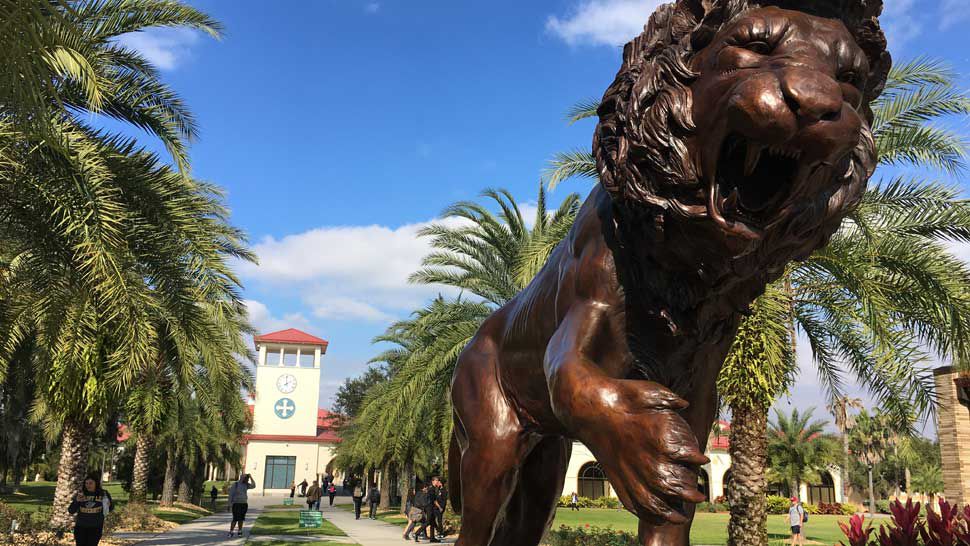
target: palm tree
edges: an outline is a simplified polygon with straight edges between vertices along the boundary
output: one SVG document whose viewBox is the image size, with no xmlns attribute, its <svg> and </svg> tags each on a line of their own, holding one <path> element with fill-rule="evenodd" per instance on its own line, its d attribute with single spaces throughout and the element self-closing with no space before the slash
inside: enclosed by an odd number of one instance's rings
<svg viewBox="0 0 970 546">
<path fill-rule="evenodd" d="M 789 268 L 780 282 L 792 306 L 782 321 L 793 334 L 788 338 L 768 332 L 741 331 L 732 350 L 743 352 L 752 364 L 725 366 L 719 383 L 733 388 L 718 389 L 732 408 L 732 418 L 747 423 L 766 422 L 765 394 L 777 398 L 785 389 L 787 368 L 773 365 L 769 369 L 780 375 L 769 381 L 751 370 L 783 353 L 782 344 L 792 344 L 797 331 L 807 336 L 822 384 L 831 401 L 843 397 L 845 371 L 849 372 L 891 416 L 899 430 L 912 431 L 914 422 L 933 410 L 932 383 L 919 364 L 925 357 L 924 347 L 944 358 L 967 351 L 962 342 L 970 324 L 970 269 L 947 248 L 947 241 L 970 241 L 970 206 L 954 188 L 908 176 L 879 182 L 865 194 L 861 206 L 848 218 L 829 244 L 806 261 Z M 883 95 L 871 105 L 876 116 L 872 128 L 882 165 L 957 173 L 964 166 L 964 138 L 932 123 L 944 115 L 970 115 L 970 97 L 956 88 L 954 74 L 938 62 L 919 59 L 892 69 Z M 733 500 L 731 544 L 766 544 L 762 465 L 733 457 L 733 490 L 747 498 Z M 551 187 L 572 176 L 595 178 L 595 163 L 590 152 L 581 150 L 555 156 L 545 176 Z M 731 446 L 760 446 L 763 428 L 731 427 Z M 569 112 L 571 122 L 595 114 L 595 103 L 584 103 Z M 750 351 L 770 340 L 780 345 L 769 354 L 752 355 Z M 765 461 L 765 453 L 756 449 L 735 455 Z M 761 418 L 746 414 L 755 411 L 765 413 Z"/>
<path fill-rule="evenodd" d="M 768 440 L 768 451 L 771 469 L 770 475 L 788 486 L 791 495 L 797 496 L 801 483 L 819 483 L 821 474 L 828 465 L 837 460 L 837 444 L 834 438 L 824 433 L 826 422 L 821 420 L 812 420 L 814 407 L 802 413 L 794 408 L 789 416 L 776 411 L 776 421 L 769 423 Z"/>
<path fill-rule="evenodd" d="M 571 226 L 579 207 L 579 195 L 569 195 L 555 212 L 547 211 L 545 190 L 540 186 L 535 217 L 531 228 L 511 194 L 502 190 L 487 190 L 482 194 L 494 203 L 500 212 L 496 216 L 485 206 L 472 202 L 461 202 L 448 207 L 442 215 L 453 222 L 432 225 L 422 231 L 436 250 L 424 258 L 424 268 L 412 275 L 412 282 L 448 285 L 472 293 L 477 300 L 462 297 L 452 300 L 439 297 L 408 319 L 393 324 L 376 342 L 390 342 L 396 346 L 375 359 L 388 364 L 389 379 L 373 387 L 368 394 L 359 415 L 348 429 L 339 450 L 339 465 L 345 468 L 356 466 L 382 467 L 390 462 L 405 468 L 405 473 L 441 465 L 451 433 L 452 413 L 448 392 L 452 375 L 459 355 L 486 317 L 510 299 L 529 282 Z"/>
<path fill-rule="evenodd" d="M 843 498 L 849 498 L 850 485 L 849 484 L 849 466 L 850 462 L 849 431 L 855 426 L 855 417 L 850 411 L 852 408 L 858 410 L 863 408 L 862 400 L 858 398 L 852 398 L 846 395 L 843 395 L 838 397 L 827 406 L 828 411 L 833 415 L 836 427 L 839 431 L 842 441 L 843 456 L 841 467 L 841 474 L 843 493 Z"/>
<path fill-rule="evenodd" d="M 887 451 L 890 446 L 891 428 L 890 422 L 886 415 L 882 413 L 871 415 L 864 409 L 858 413 L 856 420 L 856 426 L 852 429 L 850 439 L 850 446 L 853 453 L 859 457 L 866 467 L 868 476 L 869 511 L 874 514 L 876 509 L 873 479 L 873 473 L 875 466 L 882 462 L 887 455 Z"/>
</svg>

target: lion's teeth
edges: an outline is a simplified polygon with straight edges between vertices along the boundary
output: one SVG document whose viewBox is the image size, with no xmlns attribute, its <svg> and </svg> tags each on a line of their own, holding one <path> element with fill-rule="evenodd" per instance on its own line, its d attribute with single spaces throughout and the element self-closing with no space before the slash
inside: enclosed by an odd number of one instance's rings
<svg viewBox="0 0 970 546">
<path fill-rule="evenodd" d="M 749 176 L 753 173 L 760 159 L 761 154 L 764 148 L 762 145 L 754 143 L 748 143 L 744 167 L 744 175 Z"/>
</svg>

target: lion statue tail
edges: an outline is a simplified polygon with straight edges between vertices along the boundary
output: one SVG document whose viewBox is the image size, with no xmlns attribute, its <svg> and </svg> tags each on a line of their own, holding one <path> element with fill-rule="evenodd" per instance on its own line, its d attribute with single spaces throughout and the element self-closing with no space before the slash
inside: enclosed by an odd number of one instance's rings
<svg viewBox="0 0 970 546">
<path fill-rule="evenodd" d="M 461 501 L 462 500 L 460 471 L 461 467 L 461 450 L 456 432 L 452 432 L 448 455 L 449 497 L 454 514 L 461 514 L 461 510 L 462 506 Z"/>
</svg>

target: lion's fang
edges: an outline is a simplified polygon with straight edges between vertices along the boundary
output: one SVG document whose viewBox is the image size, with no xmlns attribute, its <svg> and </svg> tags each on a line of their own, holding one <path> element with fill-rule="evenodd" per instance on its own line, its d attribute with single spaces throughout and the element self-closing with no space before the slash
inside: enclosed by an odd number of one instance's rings
<svg viewBox="0 0 970 546">
<path fill-rule="evenodd" d="M 753 173 L 760 159 L 761 154 L 765 146 L 751 142 L 748 144 L 744 167 L 744 175 L 749 176 Z"/>
</svg>

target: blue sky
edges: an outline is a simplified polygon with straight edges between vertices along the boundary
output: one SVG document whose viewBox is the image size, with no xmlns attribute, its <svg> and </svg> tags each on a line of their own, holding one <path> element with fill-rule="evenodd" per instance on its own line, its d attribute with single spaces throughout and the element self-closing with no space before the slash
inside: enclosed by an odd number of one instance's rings
<svg viewBox="0 0 970 546">
<path fill-rule="evenodd" d="M 535 199 L 540 171 L 553 152 L 589 146 L 592 122 L 568 126 L 561 115 L 573 102 L 602 94 L 618 68 L 622 43 L 637 33 L 658 2 L 651 0 L 555 0 L 544 2 L 492 2 L 328 0 L 273 2 L 191 1 L 224 23 L 227 32 L 221 42 L 183 30 L 154 31 L 124 38 L 162 68 L 166 80 L 182 94 L 198 118 L 202 134 L 192 148 L 194 174 L 225 187 L 235 223 L 249 233 L 261 266 L 242 268 L 253 321 L 262 332 L 293 326 L 328 339 L 332 343 L 324 361 L 323 404 L 327 406 L 339 382 L 362 371 L 377 349 L 369 343 L 391 320 L 401 317 L 443 289 L 409 285 L 406 280 L 428 247 L 414 233 L 454 200 L 475 198 L 484 187 L 507 187 L 526 206 Z M 945 59 L 962 75 L 970 74 L 970 51 L 961 32 L 970 20 L 967 0 L 887 0 L 886 25 L 897 60 L 927 54 Z M 824 406 L 810 362 L 805 362 L 792 404 Z M 568 191 L 587 192 L 589 184 L 580 180 L 565 184 L 551 196 L 556 202 Z"/>
</svg>

